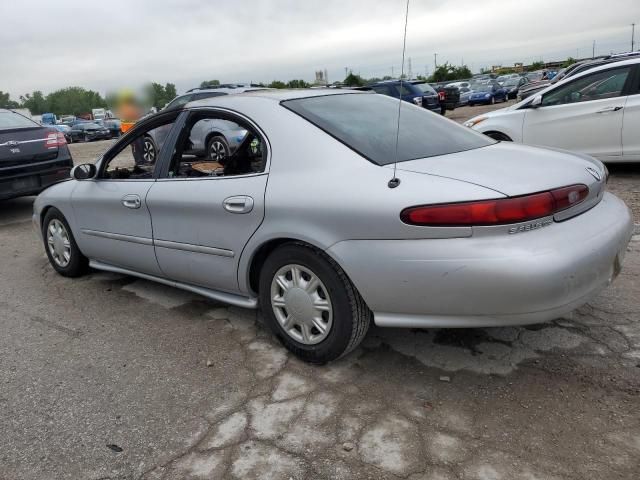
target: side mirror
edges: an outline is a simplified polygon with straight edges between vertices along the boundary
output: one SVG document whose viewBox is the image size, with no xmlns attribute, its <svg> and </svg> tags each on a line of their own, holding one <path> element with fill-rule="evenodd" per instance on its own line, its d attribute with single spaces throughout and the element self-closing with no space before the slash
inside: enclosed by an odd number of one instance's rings
<svg viewBox="0 0 640 480">
<path fill-rule="evenodd" d="M 79 181 L 86 180 L 94 178 L 97 173 L 96 165 L 89 163 L 91 164 L 82 164 L 74 167 L 71 171 L 71 177 Z"/>
<path fill-rule="evenodd" d="M 542 95 L 536 95 L 533 99 L 531 103 L 530 102 L 530 107 L 535 108 L 537 108 L 541 106 L 542 104 Z"/>
</svg>

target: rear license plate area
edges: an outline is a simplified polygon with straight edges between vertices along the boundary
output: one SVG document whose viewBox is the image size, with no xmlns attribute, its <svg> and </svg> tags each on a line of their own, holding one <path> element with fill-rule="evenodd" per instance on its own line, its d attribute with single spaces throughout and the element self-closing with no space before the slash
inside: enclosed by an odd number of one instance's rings
<svg viewBox="0 0 640 480">
<path fill-rule="evenodd" d="M 11 186 L 14 191 L 20 191 L 33 189 L 37 189 L 39 186 L 39 180 L 37 176 L 28 176 L 30 177 L 25 177 L 13 180 Z"/>
</svg>

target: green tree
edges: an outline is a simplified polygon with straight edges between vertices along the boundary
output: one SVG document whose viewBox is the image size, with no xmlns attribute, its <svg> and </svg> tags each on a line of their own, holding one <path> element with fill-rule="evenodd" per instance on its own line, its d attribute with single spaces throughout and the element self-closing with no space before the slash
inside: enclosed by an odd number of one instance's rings
<svg viewBox="0 0 640 480">
<path fill-rule="evenodd" d="M 166 100 L 165 104 L 169 102 L 174 99 L 177 95 L 177 92 L 175 84 L 171 83 L 166 83 L 165 88 L 165 100 Z"/>
<path fill-rule="evenodd" d="M 69 87 L 50 93 L 46 98 L 47 107 L 49 111 L 57 115 L 70 114 L 77 115 L 90 113 L 92 108 L 104 108 L 108 105 L 98 92 L 87 90 L 81 87 Z"/>
<path fill-rule="evenodd" d="M 469 68 L 465 65 L 461 66 L 453 66 L 447 62 L 439 66 L 435 69 L 434 73 L 430 77 L 429 81 L 434 82 L 441 82 L 458 80 L 463 79 L 467 79 L 471 77 L 472 73 Z"/>
<path fill-rule="evenodd" d="M 576 59 L 575 59 L 572 57 L 568 57 L 566 61 L 563 63 L 562 67 L 564 68 L 568 67 L 573 64 L 576 63 Z"/>
<path fill-rule="evenodd" d="M 287 84 L 287 88 L 309 88 L 310 84 L 301 79 L 297 80 L 296 79 L 289 81 Z"/>
<path fill-rule="evenodd" d="M 287 84 L 281 81 L 273 80 L 268 86 L 269 88 L 282 89 L 287 88 Z"/>
<path fill-rule="evenodd" d="M 37 115 L 50 111 L 50 107 L 48 101 L 44 97 L 41 91 L 35 91 L 31 94 L 27 94 L 23 96 L 20 96 L 20 99 L 22 107 L 29 109 L 32 114 Z"/>
<path fill-rule="evenodd" d="M 346 86 L 364 86 L 366 83 L 366 81 L 358 75 L 356 75 L 351 72 L 350 72 L 343 82 Z"/>
<path fill-rule="evenodd" d="M 215 79 L 214 80 L 210 80 L 201 82 L 200 87 L 201 88 L 209 88 L 216 87 L 220 85 L 220 81 Z"/>
<path fill-rule="evenodd" d="M 8 92 L 6 93 L 0 90 L 0 108 L 6 108 L 10 109 L 15 108 L 19 108 L 19 103 L 10 99 L 10 95 Z"/>
</svg>

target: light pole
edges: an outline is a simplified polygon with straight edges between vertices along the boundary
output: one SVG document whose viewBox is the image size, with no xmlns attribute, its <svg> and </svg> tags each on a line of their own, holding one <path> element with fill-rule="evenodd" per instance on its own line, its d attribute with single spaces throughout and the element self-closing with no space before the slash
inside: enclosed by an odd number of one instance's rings
<svg viewBox="0 0 640 480">
<path fill-rule="evenodd" d="M 434 54 L 434 70 L 437 69 L 437 55 L 439 54 L 435 53 Z"/>
<path fill-rule="evenodd" d="M 635 45 L 634 41 L 635 27 L 635 23 L 633 23 L 631 24 L 632 28 L 631 43 L 631 52 L 635 51 L 634 50 L 634 45 Z"/>
</svg>

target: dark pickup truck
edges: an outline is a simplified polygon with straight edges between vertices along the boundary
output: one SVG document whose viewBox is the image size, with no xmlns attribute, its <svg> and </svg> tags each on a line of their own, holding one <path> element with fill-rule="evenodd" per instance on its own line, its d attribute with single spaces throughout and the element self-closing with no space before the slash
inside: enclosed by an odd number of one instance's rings
<svg viewBox="0 0 640 480">
<path fill-rule="evenodd" d="M 53 184 L 68 178 L 73 162 L 63 133 L 52 127 L 42 126 L 28 118 L 10 110 L 0 109 L 0 200 L 36 194 Z"/>
<path fill-rule="evenodd" d="M 430 84 L 433 89 L 438 93 L 441 107 L 441 114 L 445 116 L 446 110 L 454 110 L 459 103 L 460 99 L 460 93 L 458 87 L 447 87 L 442 84 Z M 412 82 L 418 85 L 426 82 Z"/>
</svg>

